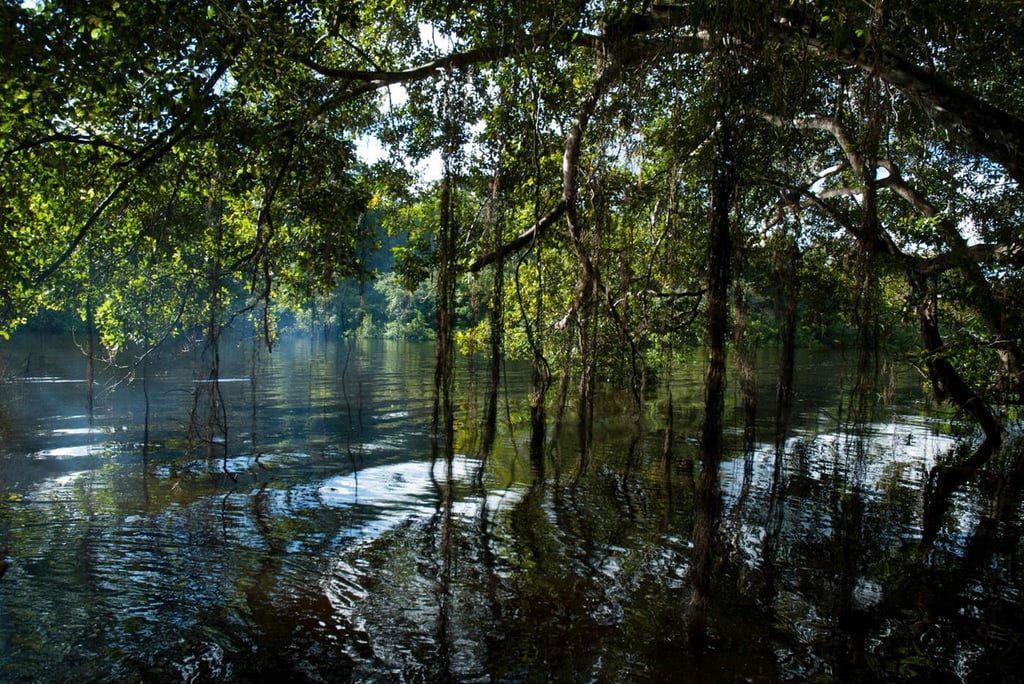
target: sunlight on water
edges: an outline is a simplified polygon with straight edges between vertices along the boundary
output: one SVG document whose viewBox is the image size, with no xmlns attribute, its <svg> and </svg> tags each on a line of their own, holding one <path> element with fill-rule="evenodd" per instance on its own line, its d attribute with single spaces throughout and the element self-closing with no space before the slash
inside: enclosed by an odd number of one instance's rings
<svg viewBox="0 0 1024 684">
<path fill-rule="evenodd" d="M 423 500 L 433 488 L 434 477 L 432 464 L 428 462 L 413 462 L 365 469 L 330 479 L 318 489 L 320 500 L 327 505 L 369 505 L 395 507 L 400 510 Z"/>
<path fill-rule="evenodd" d="M 319 486 L 316 495 L 322 504 L 335 507 L 360 507 L 370 519 L 358 526 L 345 530 L 344 534 L 353 538 L 374 537 L 397 525 L 436 515 L 444 495 L 442 488 L 457 485 L 468 486 L 480 466 L 479 462 L 463 457 L 457 457 L 452 460 L 450 469 L 445 461 L 405 462 L 367 468 L 330 478 Z M 488 502 L 491 510 L 515 500 L 515 492 L 488 492 Z M 479 509 L 479 502 L 474 500 L 456 501 L 452 512 L 456 515 L 474 515 Z"/>
<path fill-rule="evenodd" d="M 192 380 L 193 384 L 210 384 L 217 383 L 224 384 L 247 383 L 251 382 L 252 378 L 217 378 L 216 380 L 208 379 L 198 379 Z"/>
<path fill-rule="evenodd" d="M 15 382 L 27 384 L 47 384 L 51 385 L 60 384 L 69 384 L 84 385 L 87 380 L 80 378 L 69 378 L 46 376 L 40 376 L 36 377 L 26 377 L 14 378 Z"/>
<path fill-rule="evenodd" d="M 79 479 L 90 475 L 92 471 L 88 470 L 84 470 L 66 474 L 42 483 L 34 490 L 33 496 L 28 498 L 33 499 L 51 501 L 61 498 L 69 498 L 69 491 Z"/>
<path fill-rule="evenodd" d="M 81 427 L 79 428 L 60 428 L 54 429 L 49 433 L 55 436 L 74 436 L 83 435 L 104 434 L 108 434 L 109 430 L 93 427 Z"/>
<path fill-rule="evenodd" d="M 100 453 L 102 453 L 110 447 L 107 445 L 97 444 L 95 445 L 81 445 L 48 449 L 37 452 L 31 456 L 34 458 L 41 459 L 51 459 L 49 458 L 62 459 L 81 458 Z"/>
</svg>

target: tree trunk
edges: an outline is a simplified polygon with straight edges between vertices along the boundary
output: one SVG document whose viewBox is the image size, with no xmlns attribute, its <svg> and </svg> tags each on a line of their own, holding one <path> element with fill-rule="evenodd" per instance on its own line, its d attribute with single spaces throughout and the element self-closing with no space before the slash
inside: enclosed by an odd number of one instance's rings
<svg viewBox="0 0 1024 684">
<path fill-rule="evenodd" d="M 450 166 L 446 160 L 444 177 L 441 184 L 440 217 L 438 240 L 438 252 L 439 270 L 437 278 L 436 313 L 436 341 L 435 396 L 433 415 L 433 427 L 435 438 L 442 438 L 450 449 L 453 445 L 454 431 L 454 410 L 452 393 L 454 380 L 454 336 L 455 294 L 455 232 L 453 212 L 452 186 L 453 182 Z"/>
<path fill-rule="evenodd" d="M 927 546 L 933 542 L 941 526 L 943 515 L 948 508 L 950 495 L 982 466 L 1002 444 L 1004 430 L 985 401 L 960 375 L 946 356 L 944 344 L 939 331 L 937 300 L 934 291 L 922 279 L 913 284 L 919 296 L 918 313 L 922 338 L 927 355 L 927 368 L 936 394 L 940 399 L 948 398 L 962 410 L 973 417 L 983 431 L 984 438 L 972 455 L 961 463 L 934 466 L 930 473 L 925 492 L 922 543 Z"/>
<path fill-rule="evenodd" d="M 775 272 L 780 285 L 777 307 L 781 318 L 780 335 L 781 344 L 776 392 L 775 436 L 776 446 L 780 446 L 787 438 L 792 407 L 799 291 L 798 266 L 800 255 L 795 235 L 787 235 L 781 253 L 777 256 Z"/>
<path fill-rule="evenodd" d="M 503 343 L 504 321 L 504 261 L 498 261 L 495 266 L 493 277 L 493 285 L 489 312 L 490 330 L 490 368 L 483 445 L 483 453 L 489 453 L 493 445 L 497 430 L 498 400 L 501 378 L 501 370 L 504 353 Z M 491 198 L 488 217 L 495 244 L 500 245 L 502 240 L 500 220 L 495 214 L 499 190 L 499 178 L 496 174 L 491 185 Z"/>
<path fill-rule="evenodd" d="M 144 463 L 148 457 L 150 449 L 150 425 L 151 411 L 149 390 L 148 369 L 148 355 L 143 361 L 143 375 L 142 386 L 144 398 L 144 425 L 143 448 L 142 454 Z"/>
<path fill-rule="evenodd" d="M 88 418 L 92 420 L 94 412 L 95 374 L 95 356 L 96 352 L 95 345 L 96 332 L 95 325 L 95 314 L 92 302 L 91 294 L 87 293 L 86 298 L 86 407 Z M 90 269 L 90 282 L 89 286 L 91 289 L 91 266 Z"/>
<path fill-rule="evenodd" d="M 946 356 L 944 344 L 939 331 L 937 300 L 933 292 L 919 287 L 919 293 L 925 294 L 920 299 L 918 310 L 922 339 L 928 355 L 928 366 L 939 397 L 948 397 L 959 407 L 974 418 L 983 431 L 986 439 L 995 449 L 1001 444 L 1003 430 L 985 401 L 960 375 Z"/>
<path fill-rule="evenodd" d="M 706 398 L 704 422 L 702 427 L 700 476 L 697 491 L 697 518 L 694 530 L 694 553 L 692 571 L 693 590 L 687 630 L 692 644 L 702 646 L 707 637 L 707 622 L 713 573 L 717 526 L 720 515 L 719 465 L 722 457 L 722 437 L 729 321 L 729 305 L 728 290 L 731 279 L 732 248 L 730 215 L 737 184 L 737 172 L 732 138 L 733 134 L 731 122 L 723 121 L 719 131 L 717 153 L 712 183 L 710 227 L 709 269 L 707 293 L 707 343 L 709 358 L 706 380 Z"/>
<path fill-rule="evenodd" d="M 734 286 L 734 308 L 735 312 L 734 331 L 734 344 L 736 351 L 736 362 L 744 410 L 744 449 L 747 454 L 752 453 L 756 439 L 756 421 L 758 406 L 755 358 L 756 349 L 746 324 L 747 308 L 746 290 L 742 283 L 742 274 L 746 257 L 741 241 L 737 240 L 735 259 L 736 282 Z"/>
</svg>

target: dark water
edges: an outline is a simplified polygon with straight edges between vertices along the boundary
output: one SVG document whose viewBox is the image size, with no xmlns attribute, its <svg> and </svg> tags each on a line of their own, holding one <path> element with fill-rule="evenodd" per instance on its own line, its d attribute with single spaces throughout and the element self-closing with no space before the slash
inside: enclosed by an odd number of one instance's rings
<svg viewBox="0 0 1024 684">
<path fill-rule="evenodd" d="M 591 452 L 580 454 L 574 426 L 552 431 L 542 475 L 531 465 L 524 368 L 508 365 L 497 444 L 485 458 L 480 452 L 485 371 L 461 360 L 455 457 L 436 456 L 430 440 L 432 348 L 389 343 L 286 344 L 269 355 L 245 345 L 223 351 L 219 387 L 224 409 L 210 414 L 209 359 L 198 352 L 167 353 L 148 362 L 149 442 L 145 442 L 142 368 L 101 372 L 93 418 L 85 414 L 84 358 L 65 340 L 20 340 L 2 348 L 6 380 L 0 390 L 0 553 L 10 564 L 0 581 L 0 681 L 259 681 L 567 681 L 1016 681 L 1024 674 L 1020 557 L 1021 497 L 1012 454 L 1003 454 L 952 497 L 933 541 L 923 542 L 924 492 L 930 468 L 961 448 L 946 416 L 930 416 L 911 374 L 895 376 L 895 399 L 862 425 L 844 421 L 843 364 L 838 357 L 807 358 L 798 369 L 797 404 L 789 436 L 779 449 L 772 444 L 772 368 L 764 366 L 758 442 L 744 450 L 738 396 L 729 405 L 729 452 L 722 463 L 707 637 L 700 649 L 688 637 L 698 499 L 696 491 L 702 369 L 698 363 L 676 371 L 673 383 L 675 435 L 665 452 L 664 396 L 652 399 L 645 421 L 630 420 L 625 399 L 609 393 L 600 403 Z"/>
</svg>

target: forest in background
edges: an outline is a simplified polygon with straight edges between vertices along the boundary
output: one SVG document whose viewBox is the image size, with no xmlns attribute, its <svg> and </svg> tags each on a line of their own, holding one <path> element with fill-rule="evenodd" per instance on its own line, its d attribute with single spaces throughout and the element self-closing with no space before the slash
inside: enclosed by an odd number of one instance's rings
<svg viewBox="0 0 1024 684">
<path fill-rule="evenodd" d="M 917 365 L 938 399 L 949 399 L 982 430 L 981 444 L 966 464 L 981 464 L 1002 442 L 1024 388 L 1021 310 L 1024 9 L 1004 0 L 697 1 L 686 3 L 587 1 L 504 3 L 417 1 L 5 2 L 0 6 L 0 187 L 0 317 L 5 335 L 48 310 L 84 330 L 90 358 L 102 347 L 139 358 L 169 340 L 190 334 L 215 347 L 224 328 L 248 326 L 272 346 L 280 325 L 324 324 L 369 334 L 430 335 L 437 345 L 437 425 L 452 426 L 450 393 L 457 347 L 489 356 L 496 388 L 502 358 L 527 358 L 533 366 L 533 418 L 540 440 L 549 406 L 573 405 L 585 441 L 599 382 L 628 388 L 638 412 L 656 376 L 671 372 L 673 353 L 699 346 L 708 352 L 707 417 L 701 444 L 716 453 L 727 367 L 752 398 L 754 351 L 769 344 L 779 348 L 778 411 L 787 411 L 797 343 L 844 344 L 856 358 L 855 396 L 877 395 L 881 360 L 892 354 Z M 356 154 L 363 140 L 378 141 L 388 155 L 372 163 Z M 416 174 L 417 163 L 438 159 L 436 178 Z"/>
</svg>

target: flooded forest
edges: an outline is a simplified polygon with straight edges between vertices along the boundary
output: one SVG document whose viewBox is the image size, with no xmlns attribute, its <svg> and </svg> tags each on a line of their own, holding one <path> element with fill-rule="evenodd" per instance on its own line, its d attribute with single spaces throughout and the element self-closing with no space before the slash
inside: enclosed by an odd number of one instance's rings
<svg viewBox="0 0 1024 684">
<path fill-rule="evenodd" d="M 1001 0 L 906 0 L 484 3 L 419 0 L 62 3 L 2 1 L 0 9 L 0 422 L 0 677 L 3 681 L 312 682 L 1019 681 L 1024 663 L 1024 577 L 1018 574 L 1024 509 L 1022 258 L 1024 254 L 1024 8 Z"/>
</svg>

